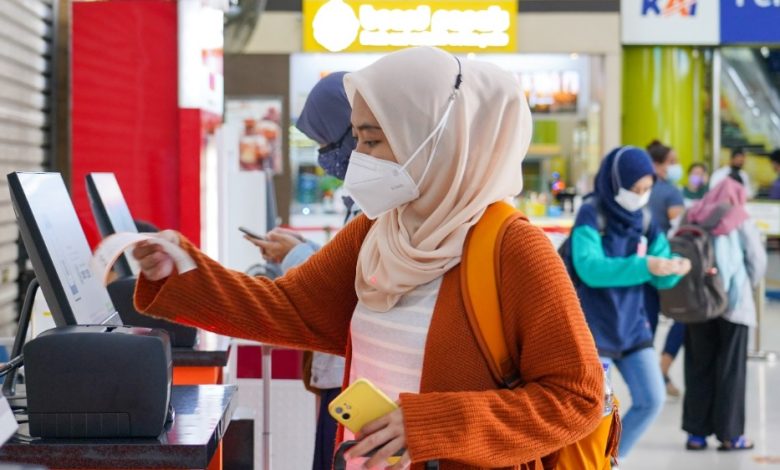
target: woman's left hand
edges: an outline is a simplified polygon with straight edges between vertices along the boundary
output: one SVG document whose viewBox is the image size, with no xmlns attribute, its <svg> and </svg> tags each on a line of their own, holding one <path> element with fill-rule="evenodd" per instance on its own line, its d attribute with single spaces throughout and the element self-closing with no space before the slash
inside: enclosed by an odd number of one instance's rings
<svg viewBox="0 0 780 470">
<path fill-rule="evenodd" d="M 391 466 L 387 466 L 387 459 L 406 447 L 406 439 L 402 409 L 400 407 L 392 412 L 364 426 L 360 433 L 356 437 L 360 442 L 348 451 L 346 457 L 349 459 L 363 456 L 374 449 L 380 448 L 365 464 L 365 468 L 371 469 L 375 467 L 396 470 L 408 469 L 411 464 L 411 458 L 408 450 L 404 452 L 399 462 Z"/>
</svg>

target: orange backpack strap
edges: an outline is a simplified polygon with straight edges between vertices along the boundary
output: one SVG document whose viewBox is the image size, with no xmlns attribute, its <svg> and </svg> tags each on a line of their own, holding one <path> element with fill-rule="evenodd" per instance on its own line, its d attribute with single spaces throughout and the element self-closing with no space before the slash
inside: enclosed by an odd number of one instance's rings
<svg viewBox="0 0 780 470">
<path fill-rule="evenodd" d="M 480 348 L 487 361 L 494 379 L 507 388 L 516 388 L 520 382 L 519 372 L 510 355 L 504 334 L 500 298 L 500 258 L 503 235 L 510 224 L 519 217 L 527 220 L 523 214 L 507 203 L 497 202 L 488 207 L 481 219 L 470 231 L 466 241 L 461 266 L 461 285 L 468 318 Z"/>
</svg>

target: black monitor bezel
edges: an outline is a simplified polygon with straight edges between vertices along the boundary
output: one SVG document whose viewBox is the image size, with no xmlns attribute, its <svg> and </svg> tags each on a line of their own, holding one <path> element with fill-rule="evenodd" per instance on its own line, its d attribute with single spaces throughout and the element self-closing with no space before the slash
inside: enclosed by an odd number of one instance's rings
<svg viewBox="0 0 780 470">
<path fill-rule="evenodd" d="M 61 179 L 61 174 L 52 172 L 12 172 L 7 175 L 12 204 L 21 237 L 52 316 L 57 327 L 79 324 L 69 302 L 64 286 L 60 281 L 53 261 L 47 248 L 39 251 L 39 247 L 46 247 L 42 234 L 25 194 L 19 175 L 24 174 L 59 175 Z M 107 317 L 101 324 L 121 325 L 122 324 L 116 309 L 113 314 Z"/>
</svg>

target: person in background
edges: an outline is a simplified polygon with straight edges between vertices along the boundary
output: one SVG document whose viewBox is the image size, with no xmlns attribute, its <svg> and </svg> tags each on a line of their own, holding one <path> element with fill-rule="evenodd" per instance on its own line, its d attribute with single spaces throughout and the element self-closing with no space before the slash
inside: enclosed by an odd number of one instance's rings
<svg viewBox="0 0 780 470">
<path fill-rule="evenodd" d="M 677 398 L 681 396 L 681 392 L 670 379 L 669 374 L 671 368 L 684 343 L 685 333 L 685 323 L 674 322 L 666 337 L 660 363 L 667 389 L 667 395 Z M 706 164 L 697 162 L 692 164 L 689 168 L 688 173 L 688 185 L 682 189 L 686 207 L 690 207 L 694 202 L 703 198 L 708 190 L 708 182 L 709 178 Z"/>
<path fill-rule="evenodd" d="M 710 187 L 714 188 L 716 186 L 727 177 L 733 179 L 744 186 L 746 190 L 747 199 L 752 199 L 754 195 L 753 187 L 748 174 L 743 169 L 747 158 L 743 149 L 739 148 L 735 148 L 732 152 L 729 166 L 720 168 L 712 173 L 710 180 Z"/>
<path fill-rule="evenodd" d="M 688 216 L 692 223 L 703 223 L 721 205 L 726 204 L 731 208 L 713 230 L 715 255 L 718 272 L 728 293 L 729 307 L 723 316 L 707 322 L 687 325 L 685 341 L 685 380 L 686 388 L 683 409 L 683 430 L 689 433 L 686 446 L 690 450 L 701 450 L 707 448 L 707 437 L 714 433 L 720 442 L 719 450 L 740 450 L 753 448 L 753 443 L 744 437 L 748 331 L 756 324 L 756 310 L 752 289 L 759 284 L 766 271 L 767 256 L 757 228 L 746 211 L 747 192 L 745 187 L 728 178 L 717 185 L 690 209 Z"/>
<path fill-rule="evenodd" d="M 770 189 L 769 198 L 774 199 L 780 199 L 780 149 L 776 149 L 770 156 L 770 160 L 774 171 L 778 174 L 778 178 L 774 181 Z"/>
<path fill-rule="evenodd" d="M 623 417 L 623 432 L 619 450 L 621 457 L 627 455 L 661 410 L 665 397 L 663 378 L 653 346 L 653 335 L 646 310 L 644 284 L 651 283 L 658 288 L 672 288 L 690 269 L 690 261 L 682 258 L 673 258 L 667 238 L 656 222 L 651 220 L 646 228 L 643 208 L 649 200 L 655 172 L 651 159 L 644 150 L 633 147 L 623 147 L 614 150 L 604 159 L 596 177 L 594 194 L 596 201 L 582 205 L 575 220 L 571 241 L 572 264 L 581 281 L 576 289 L 602 361 L 617 367 L 629 387 L 632 405 Z"/>
<path fill-rule="evenodd" d="M 691 165 L 688 170 L 688 183 L 683 189 L 683 195 L 686 207 L 690 207 L 694 202 L 703 198 L 709 188 L 709 173 L 707 165 L 701 162 L 696 162 Z"/>
<path fill-rule="evenodd" d="M 685 209 L 683 195 L 677 185 L 681 180 L 683 176 L 682 166 L 679 164 L 678 157 L 674 149 L 657 140 L 647 146 L 647 151 L 652 160 L 656 176 L 648 204 L 654 220 L 662 231 L 667 235 L 675 220 L 682 215 Z"/>
<path fill-rule="evenodd" d="M 652 160 L 657 178 L 650 195 L 649 206 L 653 219 L 663 233 L 668 235 L 674 225 L 675 227 L 685 210 L 683 195 L 677 185 L 682 177 L 682 168 L 678 161 L 678 157 L 673 148 L 665 145 L 657 140 L 653 140 L 647 147 L 647 151 Z M 660 302 L 658 290 L 649 282 L 645 287 L 645 299 L 646 309 L 653 333 L 655 336 L 660 313 Z M 669 378 L 668 373 L 672 361 L 663 360 L 669 355 L 662 355 L 662 362 L 661 366 L 668 396 L 679 397 L 680 392 Z M 667 336 L 667 344 L 671 338 L 670 351 L 673 351 L 677 341 L 682 339 L 681 328 L 684 332 L 684 325 L 674 325 Z"/>
<path fill-rule="evenodd" d="M 423 468 L 423 462 L 438 461 L 440 470 L 474 470 L 486 468 L 549 468 L 559 449 L 590 434 L 602 420 L 605 394 L 604 373 L 575 291 L 560 258 L 544 233 L 521 217 L 508 224 L 503 235 L 498 290 L 507 346 L 523 383 L 506 390 L 493 377 L 467 316 L 460 268 L 466 238 L 490 206 L 522 191 L 522 163 L 532 139 L 531 111 L 515 75 L 483 61 L 465 61 L 434 47 L 415 47 L 385 55 L 367 67 L 343 78 L 352 107 L 352 122 L 357 141 L 344 182 L 347 189 L 363 212 L 305 262 L 274 281 L 225 269 L 173 231 L 160 234 L 177 241 L 198 266 L 194 270 L 178 274 L 172 257 L 152 243 L 140 242 L 132 252 L 143 269 L 134 298 L 139 311 L 204 327 L 219 333 L 289 347 L 346 355 L 345 384 L 367 378 L 399 405 L 397 409 L 364 426 L 355 437 L 359 442 L 344 454 L 350 465 L 387 469 L 386 459 L 398 451 L 402 458 L 389 469 Z M 375 448 L 377 453 L 361 462 Z"/>
<path fill-rule="evenodd" d="M 341 180 L 345 177 L 351 153 L 357 145 L 352 134 L 350 119 L 351 109 L 343 84 L 344 72 L 334 72 L 321 79 L 310 92 L 296 126 L 305 135 L 319 144 L 318 162 L 326 173 Z M 304 381 L 308 389 L 317 394 L 319 403 L 313 470 L 327 470 L 331 469 L 337 428 L 337 423 L 330 415 L 327 409 L 329 403 L 340 393 L 345 368 L 344 357 L 318 352 L 305 355 Z M 268 233 L 266 241 L 246 236 L 248 240 L 260 248 L 266 261 L 280 263 L 283 273 L 304 262 L 319 249 L 318 245 L 308 241 L 294 231 L 277 228 Z M 354 203 L 346 200 L 348 212 L 346 222 L 356 215 Z"/>
</svg>

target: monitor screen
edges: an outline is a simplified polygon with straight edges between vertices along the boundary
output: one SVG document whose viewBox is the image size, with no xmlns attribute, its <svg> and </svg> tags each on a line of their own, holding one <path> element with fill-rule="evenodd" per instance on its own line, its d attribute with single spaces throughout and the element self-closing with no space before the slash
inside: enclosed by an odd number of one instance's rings
<svg viewBox="0 0 780 470">
<path fill-rule="evenodd" d="M 19 226 L 20 232 L 45 298 L 57 326 L 80 324 L 122 324 L 105 286 L 89 269 L 89 262 L 92 254 L 61 175 L 57 173 L 33 173 L 15 172 L 8 175 L 12 202 Z"/>
<path fill-rule="evenodd" d="M 86 185 L 92 211 L 102 237 L 106 237 L 119 232 L 130 232 L 134 233 L 138 231 L 117 181 L 113 173 L 89 173 L 86 178 Z M 133 262 L 126 256 L 121 256 L 114 265 L 114 269 L 120 277 L 128 277 L 137 274 L 137 264 Z"/>
</svg>

